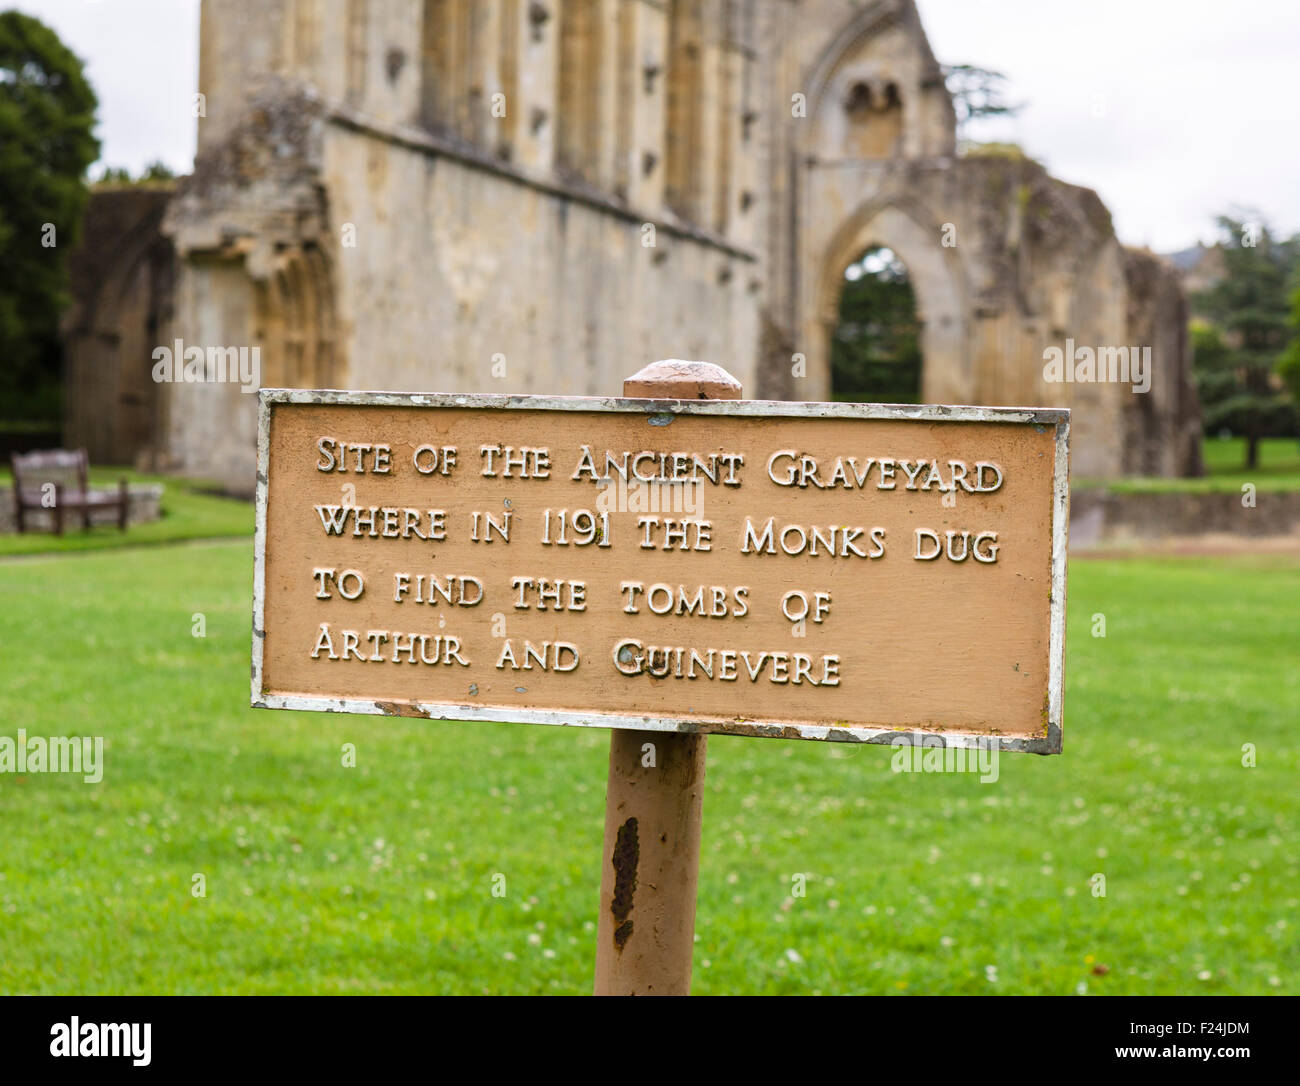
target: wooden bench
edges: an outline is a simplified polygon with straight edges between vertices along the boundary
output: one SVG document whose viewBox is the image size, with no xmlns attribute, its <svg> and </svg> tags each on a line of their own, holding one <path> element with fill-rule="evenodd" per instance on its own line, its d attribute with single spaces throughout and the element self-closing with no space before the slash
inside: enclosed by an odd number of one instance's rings
<svg viewBox="0 0 1300 1086">
<path fill-rule="evenodd" d="M 55 534 L 63 534 L 65 512 L 80 513 L 84 531 L 90 529 L 92 511 L 109 509 L 116 510 L 118 528 L 124 531 L 127 524 L 129 501 L 127 480 L 122 477 L 116 489 L 91 489 L 88 482 L 88 457 L 85 449 L 71 450 L 58 449 L 11 455 L 16 523 L 19 534 L 29 529 L 28 513 L 38 510 L 52 512 Z"/>
</svg>

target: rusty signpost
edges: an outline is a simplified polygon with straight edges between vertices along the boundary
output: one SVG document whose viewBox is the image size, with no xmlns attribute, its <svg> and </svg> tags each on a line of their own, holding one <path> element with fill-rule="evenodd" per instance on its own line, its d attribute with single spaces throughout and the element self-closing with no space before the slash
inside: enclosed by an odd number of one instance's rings
<svg viewBox="0 0 1300 1086">
<path fill-rule="evenodd" d="M 684 994 L 689 990 L 708 733 L 870 743 L 914 742 L 1049 754 L 1061 751 L 1069 417 L 1063 410 L 743 401 L 738 383 L 717 366 L 672 361 L 653 364 L 627 380 L 620 399 L 262 390 L 260 401 L 252 704 L 265 707 L 612 728 L 595 979 L 597 994 Z"/>
</svg>

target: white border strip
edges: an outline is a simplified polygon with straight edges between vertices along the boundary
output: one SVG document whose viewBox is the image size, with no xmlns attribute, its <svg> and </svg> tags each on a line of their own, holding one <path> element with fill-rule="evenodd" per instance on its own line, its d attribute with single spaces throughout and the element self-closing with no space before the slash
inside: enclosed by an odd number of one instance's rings
<svg viewBox="0 0 1300 1086">
<path fill-rule="evenodd" d="M 1000 750 L 1054 755 L 1062 751 L 1067 546 L 1069 505 L 1069 410 L 1049 408 L 863 404 L 741 400 L 655 400 L 608 397 L 561 397 L 363 392 L 332 390 L 262 389 L 259 394 L 251 693 L 252 707 L 465 721 L 512 722 L 664 732 L 723 734 L 863 743 L 889 744 L 900 736 L 951 747 L 974 748 L 996 740 Z M 902 728 L 855 727 L 749 718 L 694 717 L 685 719 L 614 713 L 550 711 L 501 706 L 349 699 L 264 693 L 262 688 L 264 631 L 269 450 L 272 409 L 275 404 L 302 404 L 707 415 L 752 417 L 829 418 L 1009 423 L 1056 427 L 1051 522 L 1049 665 L 1045 734 L 1030 738 L 952 731 L 932 732 Z"/>
<path fill-rule="evenodd" d="M 754 417 L 832 418 L 1057 424 L 1069 421 L 1069 409 L 1022 407 L 1002 407 L 872 404 L 790 401 L 641 399 L 618 397 L 554 397 L 521 395 L 373 392 L 334 390 L 260 389 L 260 404 L 301 404 L 571 411 L 575 412 L 656 413 L 719 415 Z"/>
</svg>

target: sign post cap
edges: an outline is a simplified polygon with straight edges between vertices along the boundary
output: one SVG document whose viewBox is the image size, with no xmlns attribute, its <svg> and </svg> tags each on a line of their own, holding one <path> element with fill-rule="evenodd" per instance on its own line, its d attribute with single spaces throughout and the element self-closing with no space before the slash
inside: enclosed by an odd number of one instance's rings
<svg viewBox="0 0 1300 1086">
<path fill-rule="evenodd" d="M 667 359 L 651 363 L 624 381 L 623 395 L 632 398 L 716 399 L 740 399 L 742 395 L 742 384 L 725 369 L 713 363 L 675 359 Z"/>
</svg>

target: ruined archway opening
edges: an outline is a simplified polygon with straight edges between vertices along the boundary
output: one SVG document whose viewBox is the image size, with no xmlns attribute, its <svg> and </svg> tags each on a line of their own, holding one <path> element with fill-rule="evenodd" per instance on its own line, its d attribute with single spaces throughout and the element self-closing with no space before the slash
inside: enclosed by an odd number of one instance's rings
<svg viewBox="0 0 1300 1086">
<path fill-rule="evenodd" d="M 871 247 L 844 269 L 836 323 L 831 339 L 832 399 L 842 402 L 917 403 L 921 401 L 921 326 L 915 292 L 905 265 L 891 249 L 877 245 Z"/>
</svg>

